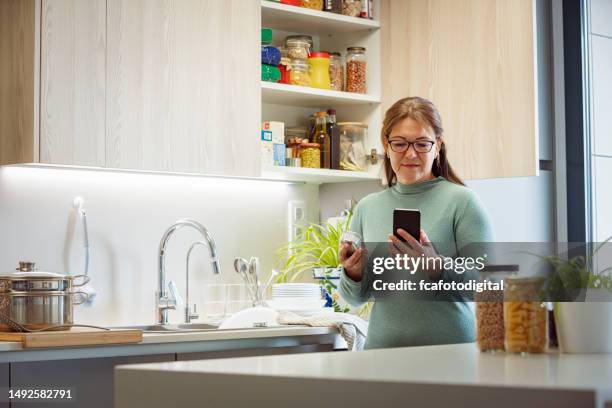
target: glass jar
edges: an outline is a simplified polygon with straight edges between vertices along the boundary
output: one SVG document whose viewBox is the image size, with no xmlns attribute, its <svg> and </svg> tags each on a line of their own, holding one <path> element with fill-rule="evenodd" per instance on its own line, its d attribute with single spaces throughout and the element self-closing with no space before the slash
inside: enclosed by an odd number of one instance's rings
<svg viewBox="0 0 612 408">
<path fill-rule="evenodd" d="M 316 143 L 302 143 L 300 147 L 300 152 L 301 166 L 308 168 L 320 168 L 320 158 L 321 156 L 320 145 Z"/>
<path fill-rule="evenodd" d="M 285 38 L 285 46 L 287 49 L 287 55 L 291 60 L 298 59 L 307 60 L 310 54 L 310 52 L 313 46 L 313 41 L 311 36 L 303 35 L 295 35 L 293 36 L 289 36 Z"/>
<path fill-rule="evenodd" d="M 310 69 L 311 87 L 322 89 L 331 89 L 329 70 L 330 64 L 330 57 L 328 52 L 312 52 L 308 60 L 309 67 Z"/>
<path fill-rule="evenodd" d="M 285 130 L 285 138 L 284 143 L 289 147 L 295 147 L 303 142 L 307 142 L 308 140 L 307 133 L 307 129 L 304 127 L 286 127 Z M 294 153 L 293 157 L 299 157 L 299 150 L 294 149 Z"/>
<path fill-rule="evenodd" d="M 323 8 L 323 0 L 301 0 L 300 5 L 302 7 L 311 9 L 316 10 L 322 10 Z"/>
<path fill-rule="evenodd" d="M 330 81 L 330 85 L 332 90 L 343 91 L 344 79 L 344 68 L 342 63 L 342 59 L 340 53 L 336 52 L 332 52 L 330 55 L 330 65 L 329 69 Z"/>
<path fill-rule="evenodd" d="M 367 50 L 363 47 L 350 47 L 347 49 L 346 62 L 346 92 L 365 93 L 367 92 L 366 81 L 366 68 L 367 62 L 365 52 Z"/>
<path fill-rule="evenodd" d="M 340 169 L 354 171 L 366 171 L 367 161 L 365 145 L 365 141 L 368 127 L 367 124 L 356 122 L 340 122 L 338 124 L 340 135 Z"/>
<path fill-rule="evenodd" d="M 505 279 L 504 304 L 505 347 L 508 352 L 519 353 L 541 353 L 546 351 L 548 342 L 548 324 L 547 320 L 548 314 L 545 303 L 540 300 L 545 279 L 536 277 L 524 278 L 517 277 Z"/>
<path fill-rule="evenodd" d="M 361 1 L 359 0 L 343 0 L 342 5 L 342 14 L 345 15 L 354 17 L 358 17 L 360 15 L 361 11 Z"/>
<path fill-rule="evenodd" d="M 281 74 L 281 79 L 280 77 L 279 83 L 290 84 L 290 64 L 291 60 L 288 57 L 288 50 L 284 47 L 280 47 L 279 49 L 281 56 L 280 61 L 278 67 Z"/>
<path fill-rule="evenodd" d="M 342 14 L 342 0 L 325 0 L 324 5 L 324 11 L 328 12 L 332 12 L 338 14 Z"/>
<path fill-rule="evenodd" d="M 478 348 L 482 351 L 505 351 L 504 301 L 504 291 L 500 288 L 499 290 L 491 289 L 486 289 L 480 292 L 475 292 L 474 297 L 476 304 L 476 341 Z M 486 265 L 479 275 L 479 283 L 485 283 L 489 281 L 500 286 L 504 279 L 516 273 L 519 269 L 518 265 Z"/>
<path fill-rule="evenodd" d="M 305 60 L 297 59 L 291 61 L 290 68 L 290 84 L 295 85 L 308 87 L 311 85 L 311 81 L 308 62 Z"/>
</svg>

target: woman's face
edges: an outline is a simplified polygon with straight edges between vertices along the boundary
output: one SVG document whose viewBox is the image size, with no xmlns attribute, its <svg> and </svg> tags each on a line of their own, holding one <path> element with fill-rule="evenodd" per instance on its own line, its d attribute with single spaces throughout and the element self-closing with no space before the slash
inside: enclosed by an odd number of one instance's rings
<svg viewBox="0 0 612 408">
<path fill-rule="evenodd" d="M 425 129 L 417 122 L 410 118 L 406 118 L 395 125 L 391 130 L 385 148 L 386 152 L 389 156 L 392 168 L 396 175 L 398 182 L 402 184 L 411 184 L 428 180 L 433 179 L 432 166 L 439 152 L 440 146 L 440 141 L 436 139 L 432 132 Z"/>
</svg>

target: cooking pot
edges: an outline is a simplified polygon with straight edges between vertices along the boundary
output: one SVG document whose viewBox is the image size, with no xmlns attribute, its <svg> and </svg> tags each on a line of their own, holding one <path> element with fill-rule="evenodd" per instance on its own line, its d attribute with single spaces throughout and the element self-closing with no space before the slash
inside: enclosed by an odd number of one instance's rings
<svg viewBox="0 0 612 408">
<path fill-rule="evenodd" d="M 36 271 L 34 262 L 21 262 L 17 272 L 0 275 L 0 331 L 15 331 L 18 327 L 15 322 L 27 329 L 34 330 L 55 326 L 68 326 L 73 324 L 73 306 L 86 302 L 88 296 L 85 292 L 75 291 L 73 289 L 82 286 L 89 282 L 89 278 L 84 275 L 64 275 L 55 273 Z M 66 327 L 58 327 L 51 330 L 62 330 Z"/>
</svg>

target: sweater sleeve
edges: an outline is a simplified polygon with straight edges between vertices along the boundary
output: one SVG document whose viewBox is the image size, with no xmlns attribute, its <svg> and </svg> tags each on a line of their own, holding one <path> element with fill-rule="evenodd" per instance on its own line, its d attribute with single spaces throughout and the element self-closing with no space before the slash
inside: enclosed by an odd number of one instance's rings
<svg viewBox="0 0 612 408">
<path fill-rule="evenodd" d="M 342 271 L 339 286 L 339 294 L 348 304 L 354 307 L 357 307 L 367 302 L 370 296 L 370 290 L 363 290 L 363 283 L 365 280 L 362 276 L 362 280 L 358 282 L 351 279 L 342 268 Z M 355 208 L 351 222 L 349 227 L 350 231 L 358 233 L 359 235 L 363 237 L 363 220 L 362 207 L 358 204 Z"/>
</svg>

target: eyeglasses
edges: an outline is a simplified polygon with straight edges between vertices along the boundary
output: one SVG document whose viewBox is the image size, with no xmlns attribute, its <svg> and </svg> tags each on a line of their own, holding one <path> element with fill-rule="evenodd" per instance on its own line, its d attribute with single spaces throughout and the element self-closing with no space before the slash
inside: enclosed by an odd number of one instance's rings
<svg viewBox="0 0 612 408">
<path fill-rule="evenodd" d="M 417 153 L 426 153 L 430 152 L 435 142 L 422 140 L 423 141 L 410 142 L 403 140 L 389 140 L 388 142 L 391 148 L 391 150 L 397 153 L 405 153 L 409 149 L 411 145 L 414 145 L 414 148 Z"/>
</svg>

